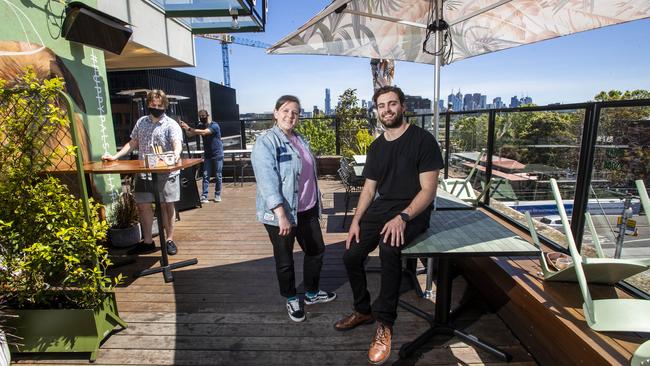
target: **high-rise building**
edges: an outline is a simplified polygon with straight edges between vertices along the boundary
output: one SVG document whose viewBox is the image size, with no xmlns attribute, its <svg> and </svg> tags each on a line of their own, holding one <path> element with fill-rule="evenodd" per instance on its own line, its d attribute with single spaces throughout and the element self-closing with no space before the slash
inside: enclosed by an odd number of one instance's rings
<svg viewBox="0 0 650 366">
<path fill-rule="evenodd" d="M 487 96 L 485 95 L 481 95 L 480 98 L 479 108 L 482 109 L 486 109 L 487 100 Z"/>
<path fill-rule="evenodd" d="M 451 94 L 448 95 L 447 100 L 448 104 L 452 110 L 457 111 L 459 110 L 458 107 L 461 103 L 457 101 L 456 95 L 453 92 L 453 88 Z"/>
<path fill-rule="evenodd" d="M 466 94 L 463 99 L 463 106 L 462 110 L 463 110 L 467 111 L 476 109 L 476 108 L 472 94 Z"/>
<path fill-rule="evenodd" d="M 481 109 L 481 98 L 482 94 L 480 93 L 473 93 L 472 96 L 474 107 L 473 109 Z"/>
<path fill-rule="evenodd" d="M 532 98 L 528 96 L 521 98 L 521 104 L 532 104 L 533 102 Z"/>
<path fill-rule="evenodd" d="M 330 89 L 326 87 L 325 92 L 325 115 L 328 116 L 332 114 L 331 105 Z"/>
<path fill-rule="evenodd" d="M 454 95 L 452 89 L 452 93 L 450 96 L 453 100 L 449 101 L 452 105 L 452 109 L 455 111 L 462 111 L 463 107 L 463 95 L 460 90 Z"/>
<path fill-rule="evenodd" d="M 512 108 L 516 108 L 520 106 L 520 102 L 519 98 L 515 95 L 516 96 L 511 97 L 511 101 L 509 107 Z"/>
<path fill-rule="evenodd" d="M 497 108 L 497 109 L 506 107 L 505 106 L 505 102 L 504 104 L 501 97 L 497 97 L 493 99 L 493 108 Z"/>
<path fill-rule="evenodd" d="M 431 113 L 432 109 L 432 103 L 430 99 L 419 96 L 413 96 L 405 95 L 405 102 L 406 110 L 418 114 Z"/>
<path fill-rule="evenodd" d="M 314 105 L 313 108 L 313 116 L 315 117 L 321 114 L 322 114 L 322 113 L 321 109 L 320 111 L 317 105 Z"/>
</svg>

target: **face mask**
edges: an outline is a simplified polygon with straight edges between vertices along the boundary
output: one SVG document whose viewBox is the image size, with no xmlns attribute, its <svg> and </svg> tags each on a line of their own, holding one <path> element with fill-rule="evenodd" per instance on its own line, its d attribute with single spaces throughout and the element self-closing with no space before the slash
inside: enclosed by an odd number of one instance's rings
<svg viewBox="0 0 650 366">
<path fill-rule="evenodd" d="M 207 123 L 208 119 L 207 117 L 202 117 L 204 118 L 199 118 L 200 122 L 203 123 Z"/>
<path fill-rule="evenodd" d="M 159 118 L 163 113 L 164 115 L 165 110 L 164 109 L 150 108 L 149 107 L 149 111 L 152 116 L 156 118 Z"/>
</svg>

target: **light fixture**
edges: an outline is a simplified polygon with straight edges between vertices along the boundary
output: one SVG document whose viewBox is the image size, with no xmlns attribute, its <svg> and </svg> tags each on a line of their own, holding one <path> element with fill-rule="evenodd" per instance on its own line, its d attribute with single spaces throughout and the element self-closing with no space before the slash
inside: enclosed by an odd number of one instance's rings
<svg viewBox="0 0 650 366">
<path fill-rule="evenodd" d="M 238 20 L 238 10 L 236 9 L 231 9 L 233 8 L 229 9 L 229 12 L 232 18 L 231 24 L 231 28 L 234 29 L 239 29 L 240 27 Z"/>
</svg>

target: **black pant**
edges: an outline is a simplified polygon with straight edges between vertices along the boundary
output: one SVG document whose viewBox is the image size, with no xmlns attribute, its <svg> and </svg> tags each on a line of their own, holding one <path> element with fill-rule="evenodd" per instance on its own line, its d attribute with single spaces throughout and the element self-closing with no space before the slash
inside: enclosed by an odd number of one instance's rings
<svg viewBox="0 0 650 366">
<path fill-rule="evenodd" d="M 294 239 L 296 239 L 304 253 L 303 271 L 304 287 L 307 292 L 318 292 L 319 284 L 325 246 L 318 217 L 319 207 L 317 203 L 314 207 L 306 211 L 298 213 L 298 221 L 297 226 L 292 228 L 289 234 L 285 236 L 279 236 L 279 226 L 264 224 L 272 243 L 276 267 L 276 271 L 280 289 L 280 294 L 284 297 L 291 297 L 296 296 L 295 276 L 293 255 Z"/>
<path fill-rule="evenodd" d="M 360 221 L 360 239 L 359 244 L 353 241 L 343 257 L 353 294 L 355 311 L 364 314 L 373 313 L 376 319 L 386 325 L 392 326 L 397 316 L 397 309 L 402 272 L 401 261 L 401 250 L 419 234 L 427 229 L 430 216 L 430 209 L 425 211 L 407 223 L 405 231 L 405 244 L 400 247 L 393 247 L 389 243 L 383 243 L 383 238 L 380 233 L 385 224 L 393 218 L 406 207 L 393 207 L 386 209 L 381 204 L 377 205 L 373 203 Z M 380 251 L 381 271 L 381 286 L 379 295 L 376 299 L 371 308 L 364 263 L 369 253 L 376 249 L 379 244 Z"/>
</svg>

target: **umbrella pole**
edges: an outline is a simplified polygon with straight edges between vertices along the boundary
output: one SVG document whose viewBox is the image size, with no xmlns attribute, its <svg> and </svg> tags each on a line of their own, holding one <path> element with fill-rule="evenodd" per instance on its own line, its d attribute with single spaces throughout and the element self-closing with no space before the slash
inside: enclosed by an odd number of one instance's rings
<svg viewBox="0 0 650 366">
<path fill-rule="evenodd" d="M 433 107 L 434 115 L 434 124 L 433 126 L 434 136 L 438 141 L 439 137 L 439 113 L 440 85 L 440 73 L 441 67 L 443 42 L 442 41 L 442 30 L 438 29 L 436 32 L 436 52 L 435 59 L 434 90 L 434 109 Z M 441 19 L 442 0 L 435 0 L 436 2 L 435 16 L 437 20 Z"/>
<path fill-rule="evenodd" d="M 441 55 L 436 55 L 435 58 L 434 90 L 434 106 L 433 110 L 434 114 L 434 124 L 433 128 L 434 132 L 434 136 L 437 140 L 439 137 L 439 109 L 440 89 L 440 85 Z M 437 36 L 436 42 L 438 42 L 439 36 Z"/>
</svg>

